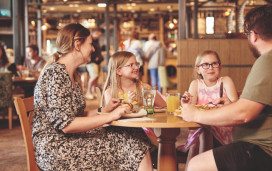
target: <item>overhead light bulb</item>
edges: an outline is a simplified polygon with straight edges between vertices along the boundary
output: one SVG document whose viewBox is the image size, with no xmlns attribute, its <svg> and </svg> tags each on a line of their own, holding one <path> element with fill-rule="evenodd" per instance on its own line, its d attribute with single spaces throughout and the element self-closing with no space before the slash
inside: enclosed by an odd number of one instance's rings
<svg viewBox="0 0 272 171">
<path fill-rule="evenodd" d="M 169 23 L 169 28 L 172 29 L 174 28 L 174 23 L 170 22 L 172 23 Z"/>
<path fill-rule="evenodd" d="M 98 3 L 97 6 L 100 7 L 106 7 L 108 5 L 105 3 Z"/>
</svg>

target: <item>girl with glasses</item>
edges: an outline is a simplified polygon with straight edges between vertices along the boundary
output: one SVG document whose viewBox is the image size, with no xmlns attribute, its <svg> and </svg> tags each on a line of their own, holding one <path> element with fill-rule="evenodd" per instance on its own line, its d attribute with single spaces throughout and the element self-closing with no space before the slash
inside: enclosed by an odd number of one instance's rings
<svg viewBox="0 0 272 171">
<path fill-rule="evenodd" d="M 126 51 L 117 52 L 110 58 L 108 66 L 108 73 L 103 92 L 102 102 L 106 104 L 110 101 L 111 98 L 117 98 L 122 99 L 126 102 L 134 104 L 132 105 L 142 104 L 142 88 L 152 87 L 147 84 L 142 82 L 139 78 L 139 70 L 140 64 L 138 63 L 134 54 L 130 52 Z M 155 106 L 166 106 L 166 103 L 164 99 L 161 94 L 157 91 L 155 102 Z"/>
<path fill-rule="evenodd" d="M 220 77 L 221 65 L 221 61 L 218 54 L 214 51 L 210 50 L 206 50 L 198 55 L 195 62 L 195 72 L 197 79 L 192 81 L 189 88 L 189 91 L 184 94 L 186 98 L 181 100 L 181 103 L 189 103 L 199 105 L 209 105 L 214 106 L 221 97 L 227 98 L 233 102 L 239 99 L 236 91 L 235 86 L 231 78 L 227 76 Z M 197 130 L 190 130 L 188 139 L 186 145 L 178 148 L 181 148 L 183 151 L 189 149 L 187 165 L 191 158 L 198 154 L 208 150 L 215 146 L 223 145 L 228 144 L 232 141 L 232 127 L 224 127 L 206 126 Z"/>
<path fill-rule="evenodd" d="M 110 59 L 108 65 L 108 73 L 106 81 L 104 87 L 100 104 L 108 104 L 112 98 L 116 98 L 121 99 L 125 102 L 131 103 L 134 107 L 142 105 L 142 88 L 147 88 L 152 86 L 142 82 L 139 78 L 139 70 L 140 64 L 138 63 L 134 54 L 130 52 L 126 51 L 121 51 L 115 53 Z M 164 98 L 160 92 L 156 91 L 156 94 L 154 104 L 156 106 L 163 107 L 167 105 Z M 153 144 L 157 145 L 156 137 L 152 130 L 144 128 L 147 135 L 150 139 Z"/>
</svg>

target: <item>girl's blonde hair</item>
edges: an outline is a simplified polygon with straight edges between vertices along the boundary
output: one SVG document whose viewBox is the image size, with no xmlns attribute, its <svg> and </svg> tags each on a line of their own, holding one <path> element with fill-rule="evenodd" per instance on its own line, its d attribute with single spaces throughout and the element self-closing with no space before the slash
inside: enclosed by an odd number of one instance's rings
<svg viewBox="0 0 272 171">
<path fill-rule="evenodd" d="M 132 53 L 127 51 L 119 51 L 112 55 L 110 59 L 109 58 L 108 68 L 108 72 L 106 80 L 104 86 L 101 99 L 100 106 L 104 105 L 104 94 L 107 88 L 111 88 L 111 97 L 116 98 L 118 98 L 118 89 L 122 90 L 120 83 L 121 82 L 120 77 L 116 72 L 117 69 L 123 67 L 131 57 L 136 56 Z M 141 84 L 140 80 L 136 79 L 135 81 L 137 89 L 137 93 L 138 97 L 137 100 L 140 101 L 141 95 L 141 88 L 140 84 Z"/>
<path fill-rule="evenodd" d="M 57 62 L 60 57 L 70 52 L 74 49 L 74 43 L 76 40 L 80 41 L 80 44 L 83 44 L 88 36 L 90 35 L 90 31 L 84 27 L 80 24 L 69 24 L 65 26 L 60 30 L 59 30 L 56 41 L 57 50 L 58 51 L 51 55 L 51 59 L 46 63 L 41 73 L 43 73 L 46 68 L 53 63 Z M 76 74 L 75 76 L 79 83 L 80 83 L 78 75 Z"/>
<path fill-rule="evenodd" d="M 195 62 L 195 68 L 199 67 L 201 61 L 204 56 L 209 55 L 214 55 L 217 59 L 219 64 L 221 65 L 221 61 L 217 52 L 212 50 L 206 50 L 197 55 Z M 197 73 L 195 69 L 194 76 L 195 74 L 195 78 L 199 79 L 203 79 L 203 76 L 202 75 Z"/>
</svg>

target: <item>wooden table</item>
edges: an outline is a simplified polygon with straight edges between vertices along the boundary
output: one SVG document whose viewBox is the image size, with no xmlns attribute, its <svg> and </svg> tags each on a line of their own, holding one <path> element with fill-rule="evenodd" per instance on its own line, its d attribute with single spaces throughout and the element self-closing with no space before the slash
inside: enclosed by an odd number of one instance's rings
<svg viewBox="0 0 272 171">
<path fill-rule="evenodd" d="M 38 78 L 31 77 L 27 78 L 18 77 L 14 77 L 12 80 L 14 86 L 20 86 L 24 91 L 24 95 L 25 97 L 29 97 L 34 95 L 34 88 L 38 79 Z"/>
<path fill-rule="evenodd" d="M 148 115 L 147 118 L 152 118 L 148 120 L 134 120 L 133 122 L 133 119 L 129 120 L 127 119 L 124 121 L 119 120 L 111 122 L 110 125 L 114 126 L 129 127 L 141 127 L 154 128 L 155 133 L 158 137 L 159 146 L 158 155 L 158 165 L 157 169 L 160 171 L 176 171 L 177 169 L 176 149 L 175 146 L 176 138 L 179 134 L 180 132 L 180 128 L 191 128 L 200 127 L 202 126 L 196 123 L 184 121 L 182 118 L 177 116 L 165 113 L 156 113 L 153 115 Z"/>
</svg>

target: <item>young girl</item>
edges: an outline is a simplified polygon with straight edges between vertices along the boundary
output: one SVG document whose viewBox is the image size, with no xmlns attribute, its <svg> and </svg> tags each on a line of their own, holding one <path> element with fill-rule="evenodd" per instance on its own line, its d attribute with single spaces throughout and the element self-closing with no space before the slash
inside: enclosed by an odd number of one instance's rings
<svg viewBox="0 0 272 171">
<path fill-rule="evenodd" d="M 139 68 L 140 66 L 136 59 L 135 55 L 133 53 L 125 51 L 121 51 L 117 52 L 110 58 L 108 66 L 108 73 L 106 81 L 104 87 L 101 100 L 101 104 L 110 102 L 111 98 L 115 98 L 122 99 L 127 102 L 131 103 L 135 106 L 138 105 L 138 106 L 142 105 L 142 88 L 147 88 L 152 86 L 144 83 L 139 80 Z M 167 105 L 164 99 L 161 94 L 157 90 L 154 103 L 155 106 L 159 106 L 162 107 Z M 152 129 L 143 128 L 152 143 L 156 146 L 158 146 L 157 138 Z"/>
<path fill-rule="evenodd" d="M 136 61 L 136 57 L 133 53 L 125 51 L 121 51 L 116 53 L 110 58 L 108 66 L 108 75 L 104 87 L 102 95 L 102 102 L 106 104 L 110 101 L 111 98 L 118 98 L 133 104 L 134 105 L 138 104 L 141 105 L 142 103 L 142 88 L 152 87 L 151 86 L 140 81 L 139 78 L 139 68 L 140 64 Z M 161 94 L 157 91 L 154 104 L 156 106 L 166 106 L 166 103 L 164 99 Z"/>
<path fill-rule="evenodd" d="M 216 103 L 222 97 L 226 97 L 233 102 L 239 99 L 233 82 L 231 78 L 227 76 L 220 77 L 221 63 L 220 59 L 218 55 L 215 51 L 207 50 L 198 55 L 195 62 L 195 71 L 197 75 L 198 79 L 192 81 L 189 88 L 189 92 L 185 92 L 186 99 L 182 99 L 182 103 L 187 103 L 203 105 L 207 104 L 212 105 Z M 203 128 L 201 128 L 196 131 L 192 130 L 189 133 L 189 137 L 185 146 L 190 148 L 188 155 L 187 164 L 191 158 L 200 153 L 212 148 L 214 144 L 214 146 L 222 144 L 229 144 L 232 140 L 232 127 L 224 127 L 206 126 Z M 221 94 L 220 89 L 224 91 Z"/>
</svg>

